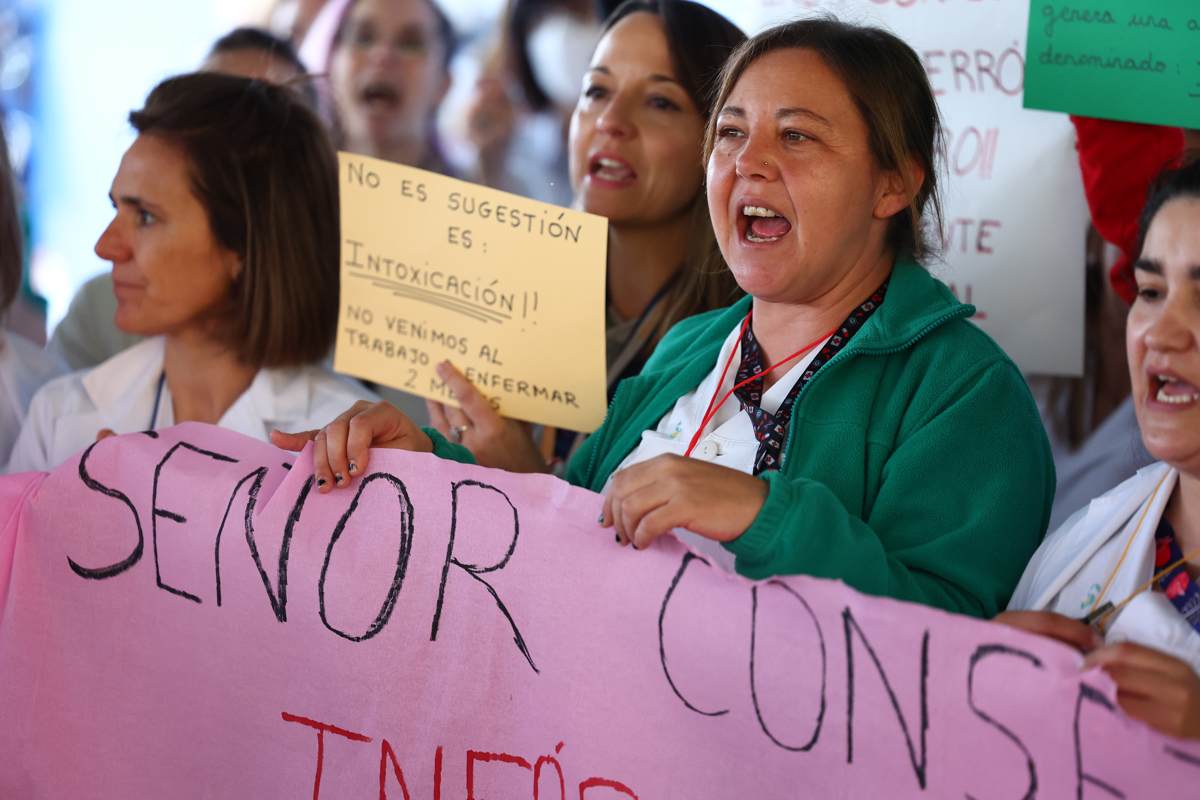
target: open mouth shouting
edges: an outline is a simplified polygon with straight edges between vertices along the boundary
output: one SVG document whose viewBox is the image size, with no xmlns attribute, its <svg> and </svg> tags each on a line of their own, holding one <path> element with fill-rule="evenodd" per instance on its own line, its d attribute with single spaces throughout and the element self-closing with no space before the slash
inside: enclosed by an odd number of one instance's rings
<svg viewBox="0 0 1200 800">
<path fill-rule="evenodd" d="M 1195 405 L 1200 399 L 1200 388 L 1170 372 L 1150 372 L 1149 398 L 1156 403 L 1176 408 L 1183 408 Z"/>
<path fill-rule="evenodd" d="M 401 104 L 401 95 L 398 89 L 390 83 L 380 80 L 375 80 L 364 84 L 358 92 L 359 101 L 365 108 L 374 113 L 390 113 L 396 111 Z"/>
<path fill-rule="evenodd" d="M 738 218 L 738 227 L 742 240 L 754 244 L 770 244 L 778 241 L 788 234 L 792 227 L 790 221 L 780 213 L 764 205 L 747 203 L 740 206 L 740 214 Z"/>
<path fill-rule="evenodd" d="M 637 174 L 629 162 L 612 153 L 600 152 L 591 156 L 588 163 L 588 176 L 596 183 L 613 187 L 619 187 L 628 186 L 637 180 Z"/>
</svg>

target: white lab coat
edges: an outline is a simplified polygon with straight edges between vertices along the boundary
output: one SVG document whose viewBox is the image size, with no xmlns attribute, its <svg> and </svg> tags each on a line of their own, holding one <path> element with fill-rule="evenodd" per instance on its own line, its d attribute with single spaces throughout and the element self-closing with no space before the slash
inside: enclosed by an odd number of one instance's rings
<svg viewBox="0 0 1200 800">
<path fill-rule="evenodd" d="M 1008 608 L 1016 610 L 1048 610 L 1079 619 L 1092 610 L 1095 598 L 1117 565 L 1128 542 L 1128 552 L 1101 602 L 1117 604 L 1146 583 L 1154 573 L 1155 532 L 1177 482 L 1177 471 L 1162 462 L 1140 469 L 1135 475 L 1078 511 L 1044 541 L 1027 566 Z M 1200 636 L 1160 591 L 1144 591 L 1109 621 L 1105 634 L 1106 642 L 1132 641 L 1170 653 L 1187 662 L 1200 673 Z"/>
<path fill-rule="evenodd" d="M 173 406 L 168 389 L 164 385 L 156 419 L 152 420 L 163 359 L 164 339 L 155 336 L 125 350 L 91 370 L 76 372 L 48 383 L 34 396 L 25 425 L 17 441 L 7 471 L 50 470 L 93 442 L 100 430 L 107 428 L 121 434 L 174 425 Z M 310 430 L 328 423 L 359 399 L 375 400 L 374 396 L 362 386 L 316 366 L 260 370 L 248 388 L 218 421 L 219 426 L 265 441 L 273 427 L 286 431 Z"/>
<path fill-rule="evenodd" d="M 23 423 L 27 410 L 36 391 L 48 381 L 64 373 L 67 368 L 58 358 L 26 339 L 11 332 L 0 332 L 0 464 L 7 462 Z"/>
</svg>

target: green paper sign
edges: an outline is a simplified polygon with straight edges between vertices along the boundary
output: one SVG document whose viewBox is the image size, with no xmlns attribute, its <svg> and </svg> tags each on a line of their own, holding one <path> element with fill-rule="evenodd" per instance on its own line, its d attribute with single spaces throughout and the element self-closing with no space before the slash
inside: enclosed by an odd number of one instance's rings
<svg viewBox="0 0 1200 800">
<path fill-rule="evenodd" d="M 1047 2 L 1032 0 L 1030 8 L 1024 99 L 1025 107 L 1066 112 L 1086 116 L 1200 129 L 1200 3 L 1196 0 L 1080 0 L 1076 2 Z"/>
</svg>

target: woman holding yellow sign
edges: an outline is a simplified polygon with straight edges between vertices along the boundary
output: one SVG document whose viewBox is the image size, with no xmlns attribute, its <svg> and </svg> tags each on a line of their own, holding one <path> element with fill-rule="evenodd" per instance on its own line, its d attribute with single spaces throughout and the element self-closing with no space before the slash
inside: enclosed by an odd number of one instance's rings
<svg viewBox="0 0 1200 800">
<path fill-rule="evenodd" d="M 1016 367 L 990 339 L 965 319 L 973 313 L 920 265 L 924 215 L 938 216 L 935 159 L 938 123 L 935 101 L 918 56 L 901 40 L 877 29 L 818 19 L 793 22 L 761 33 L 736 51 L 726 66 L 705 142 L 708 207 L 719 245 L 736 281 L 751 296 L 733 306 L 682 321 L 665 337 L 639 375 L 621 383 L 605 422 L 568 464 L 568 481 L 606 494 L 601 524 L 614 527 L 618 541 L 642 548 L 664 533 L 680 527 L 735 557 L 736 571 L 751 578 L 800 573 L 842 580 L 859 590 L 987 617 L 1003 608 L 1045 527 L 1055 486 L 1051 454 L 1033 401 Z M 369 446 L 400 447 L 468 458 L 435 431 L 422 431 L 389 406 L 359 404 L 317 434 L 313 465 L 320 481 L 365 470 Z"/>
<path fill-rule="evenodd" d="M 729 53 L 746 37 L 718 13 L 694 2 L 634 0 L 623 4 L 608 20 L 585 77 L 582 92 L 570 121 L 569 150 L 573 189 L 578 209 L 608 218 L 606 342 L 609 399 L 622 379 L 637 374 L 668 328 L 685 317 L 729 304 L 739 294 L 716 246 L 704 199 L 702 166 L 697 157 L 720 67 Z M 428 400 L 431 422 L 444 435 L 467 446 L 481 465 L 535 473 L 568 458 L 584 437 L 571 431 L 543 431 L 541 446 L 535 446 L 526 425 L 499 416 L 458 370 L 447 364 L 438 369 L 441 379 L 456 392 L 461 408 Z"/>
</svg>

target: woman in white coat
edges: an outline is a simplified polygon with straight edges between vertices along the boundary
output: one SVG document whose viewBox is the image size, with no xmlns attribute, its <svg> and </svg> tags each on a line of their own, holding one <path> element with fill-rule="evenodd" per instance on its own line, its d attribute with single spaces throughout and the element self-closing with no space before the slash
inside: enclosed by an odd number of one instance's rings
<svg viewBox="0 0 1200 800">
<path fill-rule="evenodd" d="M 58 360 L 33 343 L 4 329 L 0 324 L 0 465 L 7 461 L 34 392 L 45 382 L 64 371 Z M 14 179 L 9 162 L 5 138 L 0 128 L 0 323 L 4 323 L 7 312 L 16 296 L 22 281 L 23 249 L 21 228 L 18 216 Z"/>
<path fill-rule="evenodd" d="M 1159 460 L 1076 513 L 1047 538 L 1028 565 L 1007 611 L 998 621 L 1058 638 L 1089 652 L 1088 663 L 1102 666 L 1118 684 L 1118 699 L 1126 712 L 1171 735 L 1200 739 L 1200 535 L 1200 164 L 1165 173 L 1153 188 L 1142 217 L 1135 275 L 1139 292 L 1128 316 L 1126 339 L 1134 403 L 1142 438 L 1149 452 Z"/>
<path fill-rule="evenodd" d="M 216 73 L 199 73 L 168 79 L 151 91 L 144 108 L 129 116 L 139 135 L 123 157 L 110 193 L 116 215 L 96 244 L 96 254 L 112 263 L 117 327 L 150 338 L 94 368 L 48 383 L 35 397 L 8 467 L 12 471 L 52 468 L 108 431 L 124 434 L 189 421 L 212 423 L 264 440 L 272 428 L 309 427 L 329 419 L 349 403 L 370 394 L 317 366 L 334 341 L 337 310 L 339 230 L 335 154 L 319 120 L 292 91 L 262 82 Z"/>
</svg>

